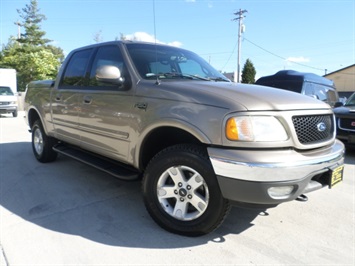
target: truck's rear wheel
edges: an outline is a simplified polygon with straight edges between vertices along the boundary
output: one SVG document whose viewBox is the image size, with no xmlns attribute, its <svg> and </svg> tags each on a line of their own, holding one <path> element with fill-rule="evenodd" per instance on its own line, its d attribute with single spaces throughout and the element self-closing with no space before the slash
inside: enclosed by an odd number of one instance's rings
<svg viewBox="0 0 355 266">
<path fill-rule="evenodd" d="M 197 236 L 209 233 L 215 229 L 222 223 L 230 208 L 229 202 L 222 197 L 217 180 L 210 162 L 205 150 L 201 147 L 190 145 L 177 145 L 164 150 L 154 157 L 147 167 L 143 180 L 143 191 L 145 204 L 149 213 L 156 222 L 163 228 L 171 232 L 183 235 L 192 236 Z"/>
<path fill-rule="evenodd" d="M 52 149 L 55 144 L 57 143 L 56 140 L 46 135 L 46 134 L 40 121 L 41 120 L 38 120 L 34 122 L 34 123 L 31 130 L 32 132 L 32 146 L 33 152 L 37 160 L 44 163 L 54 161 L 57 157 L 57 153 Z"/>
</svg>

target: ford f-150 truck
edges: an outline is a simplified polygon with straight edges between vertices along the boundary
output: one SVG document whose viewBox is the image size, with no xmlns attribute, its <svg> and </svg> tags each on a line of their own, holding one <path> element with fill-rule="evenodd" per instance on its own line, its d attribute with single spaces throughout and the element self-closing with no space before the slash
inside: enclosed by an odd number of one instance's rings
<svg viewBox="0 0 355 266">
<path fill-rule="evenodd" d="M 325 187 L 331 187 L 342 181 L 344 145 L 335 139 L 336 131 L 334 115 L 329 105 L 310 97 L 295 93 L 263 86 L 232 83 L 197 55 L 187 50 L 165 45 L 126 41 L 117 41 L 88 46 L 74 50 L 67 57 L 61 68 L 55 81 L 34 81 L 29 84 L 25 100 L 26 119 L 32 133 L 32 149 L 37 160 L 44 163 L 54 161 L 58 153 L 66 155 L 98 168 L 124 180 L 142 179 L 142 189 L 145 206 L 153 219 L 162 227 L 170 232 L 191 236 L 206 234 L 217 228 L 227 215 L 231 205 L 236 204 L 269 208 L 284 202 L 295 200 L 306 193 Z"/>
</svg>

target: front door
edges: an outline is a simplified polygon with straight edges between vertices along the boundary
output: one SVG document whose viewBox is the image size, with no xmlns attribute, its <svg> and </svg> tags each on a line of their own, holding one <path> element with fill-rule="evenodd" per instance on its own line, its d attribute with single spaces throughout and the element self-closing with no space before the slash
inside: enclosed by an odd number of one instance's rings
<svg viewBox="0 0 355 266">
<path fill-rule="evenodd" d="M 126 67 L 119 48 L 117 45 L 107 45 L 99 48 L 93 61 L 90 76 L 89 84 L 84 91 L 81 92 L 79 96 L 80 105 L 79 120 L 81 139 L 81 148 L 112 158 L 125 161 L 127 159 L 130 142 L 130 126 L 134 118 L 130 115 L 132 106 L 134 107 L 132 95 L 130 77 L 127 72 Z M 122 76 L 125 80 L 122 86 L 111 83 L 102 83 L 96 79 L 96 70 L 103 66 L 113 66 L 119 68 Z"/>
</svg>

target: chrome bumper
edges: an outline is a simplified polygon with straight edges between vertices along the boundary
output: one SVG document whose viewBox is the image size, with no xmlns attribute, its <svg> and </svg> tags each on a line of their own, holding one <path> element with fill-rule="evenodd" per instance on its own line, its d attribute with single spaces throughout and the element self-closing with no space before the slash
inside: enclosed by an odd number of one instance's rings
<svg viewBox="0 0 355 266">
<path fill-rule="evenodd" d="M 208 148 L 210 159 L 216 175 L 242 180 L 262 182 L 275 182 L 290 181 L 302 179 L 314 172 L 324 169 L 326 170 L 332 167 L 343 163 L 344 149 L 344 144 L 337 139 L 333 146 L 329 147 L 325 150 L 300 153 L 294 150 L 270 150 L 266 151 L 258 150 L 231 150 L 212 148 Z"/>
<path fill-rule="evenodd" d="M 300 195 L 317 189 L 322 187 L 322 184 L 316 185 L 312 178 L 323 173 L 331 172 L 330 170 L 344 163 L 344 144 L 337 139 L 332 146 L 323 149 L 304 152 L 300 152 L 293 150 L 236 150 L 213 148 L 208 148 L 209 156 L 220 186 L 222 193 L 224 197 L 233 201 L 263 204 L 276 204 L 294 199 Z M 287 197 L 280 199 L 273 199 L 268 195 L 267 190 L 272 186 L 294 185 L 295 189 L 292 194 Z"/>
</svg>

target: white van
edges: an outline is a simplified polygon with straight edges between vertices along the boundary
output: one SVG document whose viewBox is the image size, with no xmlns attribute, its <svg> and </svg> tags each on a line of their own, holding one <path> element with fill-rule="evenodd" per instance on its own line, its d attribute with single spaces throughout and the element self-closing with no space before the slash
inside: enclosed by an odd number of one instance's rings
<svg viewBox="0 0 355 266">
<path fill-rule="evenodd" d="M 17 87 L 16 70 L 14 69 L 0 69 L 0 115 L 3 114 L 11 114 L 14 116 L 12 117 L 17 117 L 18 113 L 18 108 Z"/>
</svg>

